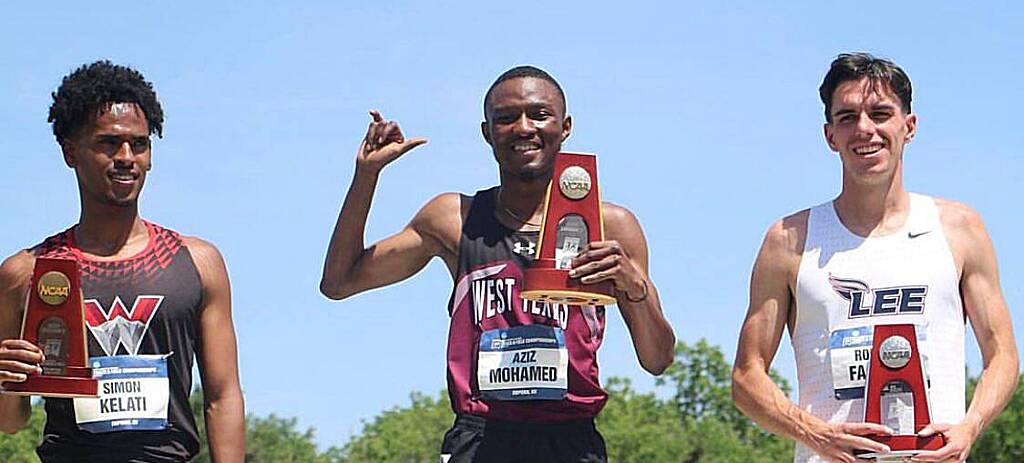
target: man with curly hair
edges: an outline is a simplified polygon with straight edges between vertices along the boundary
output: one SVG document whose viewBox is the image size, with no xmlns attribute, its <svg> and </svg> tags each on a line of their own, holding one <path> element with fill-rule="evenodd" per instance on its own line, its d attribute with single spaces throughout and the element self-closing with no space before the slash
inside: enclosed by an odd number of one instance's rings
<svg viewBox="0 0 1024 463">
<path fill-rule="evenodd" d="M 46 256 L 75 258 L 81 271 L 90 364 L 100 382 L 100 398 L 45 398 L 46 428 L 37 452 L 43 462 L 86 461 L 187 461 L 197 454 L 201 445 L 189 402 L 194 358 L 198 361 L 205 401 L 205 421 L 213 461 L 244 461 L 244 409 L 237 369 L 236 342 L 231 313 L 229 280 L 222 257 L 213 245 L 198 238 L 185 236 L 140 218 L 137 201 L 152 165 L 151 134 L 162 135 L 163 112 L 151 84 L 136 70 L 102 60 L 79 68 L 66 77 L 54 95 L 49 117 L 66 165 L 75 171 L 80 193 L 81 214 L 75 225 L 7 258 L 0 268 L 0 384 L 23 381 L 40 372 L 45 353 L 37 346 L 17 338 L 36 257 Z M 31 410 L 28 396 L 0 395 L 0 429 L 13 434 L 25 425 Z M 139 372 L 106 377 L 105 372 L 128 366 Z"/>
</svg>

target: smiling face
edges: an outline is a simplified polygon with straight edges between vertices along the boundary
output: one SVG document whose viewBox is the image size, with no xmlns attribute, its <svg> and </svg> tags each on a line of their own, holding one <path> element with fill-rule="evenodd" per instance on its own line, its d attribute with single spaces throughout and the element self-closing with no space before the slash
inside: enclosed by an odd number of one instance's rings
<svg viewBox="0 0 1024 463">
<path fill-rule="evenodd" d="M 912 139 L 916 130 L 916 117 L 913 113 L 905 114 L 901 108 L 900 100 L 884 82 L 877 81 L 873 82 L 866 78 L 844 82 L 835 88 L 831 109 L 831 121 L 824 126 L 826 140 L 830 148 L 839 154 L 844 167 L 844 178 L 860 184 L 876 184 L 891 180 L 901 167 L 904 145 Z"/>
<path fill-rule="evenodd" d="M 492 91 L 485 112 L 485 119 L 481 127 L 485 139 L 491 147 L 502 172 L 524 181 L 540 180 L 547 181 L 552 174 L 555 155 L 560 151 L 562 142 L 571 134 L 571 119 L 565 115 L 565 104 L 556 86 L 545 79 L 533 77 L 515 77 L 500 83 Z"/>
<path fill-rule="evenodd" d="M 144 183 L 147 171 L 151 168 L 150 135 L 144 112 L 134 103 L 114 103 L 99 110 L 93 122 L 62 144 L 65 162 L 75 171 L 83 201 L 90 201 L 109 206 L 128 207 L 135 205 Z"/>
</svg>

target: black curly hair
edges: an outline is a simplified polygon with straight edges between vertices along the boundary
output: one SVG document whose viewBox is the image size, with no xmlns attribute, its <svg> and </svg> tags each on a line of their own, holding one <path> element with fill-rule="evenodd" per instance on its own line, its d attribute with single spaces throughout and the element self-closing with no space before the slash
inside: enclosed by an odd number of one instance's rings
<svg viewBox="0 0 1024 463">
<path fill-rule="evenodd" d="M 113 103 L 135 103 L 144 113 L 150 134 L 155 133 L 162 138 L 163 111 L 151 84 L 147 82 L 141 73 L 129 67 L 114 64 L 107 60 L 101 60 L 80 67 L 65 77 L 57 91 L 52 93 L 53 102 L 49 110 L 48 122 L 52 123 L 53 132 L 58 142 L 62 143 L 94 120 L 98 111 Z"/>
</svg>

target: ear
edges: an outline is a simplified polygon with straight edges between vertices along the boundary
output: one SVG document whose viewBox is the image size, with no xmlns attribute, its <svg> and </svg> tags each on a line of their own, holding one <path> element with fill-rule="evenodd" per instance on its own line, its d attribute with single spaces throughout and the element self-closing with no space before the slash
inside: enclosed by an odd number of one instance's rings
<svg viewBox="0 0 1024 463">
<path fill-rule="evenodd" d="M 566 116 L 563 121 L 562 126 L 562 131 L 561 138 L 562 142 L 568 139 L 571 134 L 572 124 L 572 120 L 571 116 Z"/>
<path fill-rule="evenodd" d="M 905 122 L 907 131 L 905 138 L 905 143 L 909 143 L 916 135 L 916 114 L 911 113 L 907 115 Z"/>
<path fill-rule="evenodd" d="M 839 152 L 839 147 L 834 141 L 834 135 L 831 124 L 826 122 L 823 127 L 824 136 L 829 147 L 833 152 Z"/>
<path fill-rule="evenodd" d="M 75 152 L 76 146 L 71 142 L 66 140 L 62 142 L 61 141 L 60 145 L 65 163 L 68 167 L 74 169 L 77 164 L 75 157 Z"/>
<path fill-rule="evenodd" d="M 492 141 L 490 137 L 489 130 L 489 125 L 487 121 L 483 121 L 481 124 L 481 132 L 484 139 L 489 145 L 493 146 Z"/>
</svg>

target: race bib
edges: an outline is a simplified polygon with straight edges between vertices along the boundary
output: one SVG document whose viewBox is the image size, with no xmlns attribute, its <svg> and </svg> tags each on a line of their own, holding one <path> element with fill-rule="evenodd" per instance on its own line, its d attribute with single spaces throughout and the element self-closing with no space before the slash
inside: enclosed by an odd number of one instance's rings
<svg viewBox="0 0 1024 463">
<path fill-rule="evenodd" d="M 76 421 L 80 429 L 94 433 L 131 430 L 161 430 L 167 427 L 169 384 L 167 370 L 167 355 L 155 355 L 94 357 L 89 361 L 99 385 L 99 398 L 74 398 L 74 405 Z"/>
<path fill-rule="evenodd" d="M 565 346 L 564 333 L 560 328 L 543 325 L 523 325 L 509 328 L 490 330 L 481 334 L 477 366 L 477 378 L 481 396 L 486 399 L 507 401 L 524 400 L 560 400 L 565 397 L 567 389 L 568 352 Z"/>
<path fill-rule="evenodd" d="M 873 344 L 873 326 L 862 326 L 833 331 L 830 336 L 829 352 L 834 392 L 834 397 L 839 400 L 863 399 L 870 365 L 870 357 Z M 918 325 L 916 329 L 918 345 L 922 352 L 923 366 L 926 385 L 928 384 L 926 345 L 925 327 Z"/>
</svg>

